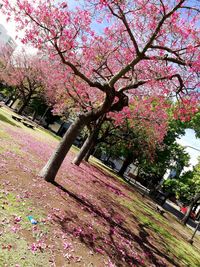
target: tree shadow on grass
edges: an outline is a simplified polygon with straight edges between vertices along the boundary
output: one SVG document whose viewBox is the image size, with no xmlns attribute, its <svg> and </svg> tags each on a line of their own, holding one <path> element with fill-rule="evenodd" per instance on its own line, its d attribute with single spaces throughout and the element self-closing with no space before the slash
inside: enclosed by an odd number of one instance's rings
<svg viewBox="0 0 200 267">
<path fill-rule="evenodd" d="M 86 199 L 66 189 L 61 185 L 54 181 L 54 185 L 74 199 L 78 205 L 82 205 L 81 209 L 85 211 L 90 217 L 88 222 L 86 221 L 84 216 L 77 216 L 76 211 L 66 209 L 64 217 L 56 215 L 54 221 L 60 225 L 63 232 L 69 233 L 79 238 L 81 242 L 85 244 L 91 250 L 107 255 L 118 267 L 131 266 L 142 266 L 145 259 L 156 266 L 163 267 L 169 266 L 158 259 L 160 258 L 165 259 L 174 266 L 182 266 L 175 262 L 158 248 L 153 245 L 148 239 L 149 235 L 144 225 L 138 223 L 137 227 L 139 228 L 139 234 L 136 234 L 127 227 L 126 222 L 120 220 L 116 220 L 116 212 L 111 207 L 109 215 L 99 207 L 96 206 Z M 92 216 L 98 220 L 99 225 L 101 225 L 100 229 L 94 229 L 91 224 Z M 138 221 L 136 217 L 131 213 L 133 220 Z M 67 199 L 63 196 L 62 196 L 65 200 Z M 109 208 L 109 201 L 107 205 Z"/>
<path fill-rule="evenodd" d="M 6 122 L 7 123 L 13 126 L 18 127 L 19 127 L 19 126 L 10 120 L 5 116 L 2 114 L 0 114 L 0 121 Z"/>
<path fill-rule="evenodd" d="M 127 189 L 132 192 L 136 193 L 137 192 L 141 193 L 136 186 L 129 182 L 124 178 L 119 176 L 114 170 L 107 168 L 105 168 L 99 164 L 93 164 L 92 162 L 88 163 L 89 162 L 84 162 L 84 163 L 91 171 L 92 172 L 97 169 L 102 175 L 106 176 L 110 179 L 115 183 L 120 184 L 123 188 Z M 116 179 L 116 177 L 114 177 L 114 175 L 119 177 L 120 180 L 121 178 L 121 181 Z M 95 177 L 99 179 L 99 177 L 95 176 Z M 108 174 L 108 170 L 110 172 Z M 113 175 L 111 174 L 109 174 L 111 173 L 113 173 Z M 78 167 L 81 168 L 81 166 Z"/>
<path fill-rule="evenodd" d="M 87 176 L 88 172 L 92 173 L 92 174 L 95 179 L 94 179 L 91 181 L 95 184 L 99 184 L 103 186 L 114 193 L 119 196 L 123 196 L 129 198 L 129 196 L 127 195 L 121 190 L 123 185 L 126 189 L 126 185 L 121 183 L 114 177 L 110 174 L 105 171 L 107 170 L 104 170 L 99 167 L 99 168 L 90 164 L 85 162 L 84 164 L 87 168 L 88 169 L 84 169 L 80 165 L 79 170 L 83 171 Z M 97 169 L 100 174 L 100 176 L 96 175 L 96 171 Z M 100 178 L 102 177 L 107 177 L 104 179 Z M 114 183 L 110 183 L 111 180 Z"/>
</svg>

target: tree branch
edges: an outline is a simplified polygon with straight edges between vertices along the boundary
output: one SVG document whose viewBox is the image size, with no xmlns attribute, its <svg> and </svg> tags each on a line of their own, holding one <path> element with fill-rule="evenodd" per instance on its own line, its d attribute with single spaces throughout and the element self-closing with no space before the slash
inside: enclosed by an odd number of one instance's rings
<svg viewBox="0 0 200 267">
<path fill-rule="evenodd" d="M 96 87 L 100 89 L 101 91 L 106 92 L 105 88 L 98 82 L 93 82 L 80 71 L 76 68 L 76 66 L 69 61 L 66 60 L 63 54 L 60 50 L 57 43 L 56 37 L 55 36 L 54 42 L 54 46 L 63 63 L 63 64 L 67 65 L 73 70 L 74 74 L 81 78 L 83 80 L 91 87 Z M 40 27 L 49 32 L 50 32 L 49 28 L 43 25 L 33 18 L 30 14 L 25 11 L 25 14 L 34 22 Z"/>
<path fill-rule="evenodd" d="M 120 19 L 123 23 L 130 37 L 131 41 L 132 41 L 136 51 L 136 54 L 139 55 L 140 53 L 138 45 L 136 40 L 129 26 L 125 15 L 120 6 L 120 5 L 117 4 L 117 6 L 120 12 L 121 16 L 121 17 L 117 15 L 116 16 L 116 12 L 115 14 L 110 6 L 109 7 L 109 8 L 112 14 Z"/>
<path fill-rule="evenodd" d="M 152 44 L 154 40 L 159 32 L 159 31 L 166 19 L 170 17 L 177 9 L 181 7 L 181 6 L 185 1 L 186 0 L 181 0 L 170 12 L 163 16 L 163 17 L 158 24 L 154 32 L 147 43 L 143 49 L 143 51 L 139 53 L 135 59 L 134 59 L 117 73 L 117 74 L 114 75 L 109 82 L 109 84 L 112 88 L 116 82 L 124 75 L 133 67 L 142 59 L 145 57 L 145 53 Z M 187 65 L 181 61 L 178 62 L 171 58 L 171 62 L 178 63 L 178 64 L 181 63 L 181 65 Z"/>
<path fill-rule="evenodd" d="M 199 12 L 200 14 L 200 9 L 199 9 L 195 7 L 185 6 L 183 6 L 180 8 L 187 9 Z"/>
<path fill-rule="evenodd" d="M 176 77 L 178 79 L 180 86 L 179 90 L 176 92 L 177 94 L 185 87 L 182 79 L 180 75 L 179 74 L 175 74 L 171 76 L 164 76 L 159 78 L 155 78 L 155 81 L 160 81 L 169 79 L 170 80 L 171 80 Z M 151 81 L 152 80 L 142 80 L 144 81 L 140 81 L 134 84 L 131 84 L 127 86 L 121 88 L 118 92 L 120 92 L 120 93 L 131 89 L 135 89 L 142 85 L 143 85 Z"/>
<path fill-rule="evenodd" d="M 128 64 L 112 77 L 109 82 L 110 87 L 113 87 L 116 82 L 124 75 L 136 65 L 143 57 L 144 56 L 140 54 L 139 56 L 138 56 L 134 59 Z"/>
<path fill-rule="evenodd" d="M 56 40 L 54 43 L 54 46 L 63 63 L 64 64 L 70 67 L 73 71 L 75 75 L 79 77 L 84 81 L 91 87 L 96 87 L 102 91 L 105 92 L 107 91 L 105 87 L 103 86 L 98 82 L 93 82 L 80 71 L 79 71 L 77 67 L 69 61 L 66 60 L 63 54 L 60 50 L 58 46 Z"/>
<path fill-rule="evenodd" d="M 176 52 L 178 51 L 174 51 L 170 48 L 162 46 L 156 45 L 152 45 L 148 48 L 163 50 L 175 55 L 179 60 L 183 60 L 179 57 L 181 56 Z"/>
<path fill-rule="evenodd" d="M 159 57 L 159 56 L 151 58 L 152 57 L 145 56 L 144 59 L 149 60 L 158 60 L 167 61 L 175 63 L 179 65 L 186 66 L 191 66 L 191 65 L 190 63 L 186 63 L 185 61 L 181 59 L 177 59 L 172 57 L 165 56 L 163 57 Z"/>
<path fill-rule="evenodd" d="M 135 89 L 144 84 L 148 82 L 150 80 L 145 80 L 147 81 L 140 81 L 134 84 L 131 84 L 125 87 L 120 88 L 118 92 L 123 92 L 127 90 L 134 89 Z"/>
<path fill-rule="evenodd" d="M 182 7 L 181 6 L 185 1 L 186 0 L 181 0 L 169 13 L 165 14 L 158 24 L 154 32 L 145 46 L 142 52 L 144 55 L 145 53 L 150 46 L 152 44 L 160 30 L 160 29 L 168 17 L 169 18 L 178 8 Z"/>
</svg>

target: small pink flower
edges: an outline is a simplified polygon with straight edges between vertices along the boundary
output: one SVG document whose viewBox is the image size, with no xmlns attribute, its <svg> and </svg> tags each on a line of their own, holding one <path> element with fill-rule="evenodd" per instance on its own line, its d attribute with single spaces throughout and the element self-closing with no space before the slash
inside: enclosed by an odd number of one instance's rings
<svg viewBox="0 0 200 267">
<path fill-rule="evenodd" d="M 68 249 L 72 247 L 72 244 L 70 243 L 64 242 L 63 247 L 64 245 L 64 249 Z"/>
<path fill-rule="evenodd" d="M 18 223 L 22 220 L 21 217 L 19 217 L 15 216 L 14 221 L 14 223 Z"/>
<path fill-rule="evenodd" d="M 109 258 L 108 265 L 108 267 L 116 267 L 116 265 L 111 262 Z"/>
<path fill-rule="evenodd" d="M 33 243 L 30 248 L 32 252 L 36 252 L 38 247 L 37 248 L 37 244 Z"/>
<path fill-rule="evenodd" d="M 95 251 L 101 254 L 104 254 L 104 251 L 100 248 L 95 248 Z"/>
<path fill-rule="evenodd" d="M 83 257 L 76 257 L 75 261 L 76 259 L 76 262 L 81 262 L 82 258 Z"/>
<path fill-rule="evenodd" d="M 16 226 L 12 226 L 11 230 L 15 233 L 19 231 L 20 229 L 20 227 Z"/>
<path fill-rule="evenodd" d="M 35 224 L 32 228 L 33 232 L 35 232 L 39 229 L 38 228 Z"/>
<path fill-rule="evenodd" d="M 73 259 L 73 256 L 71 254 L 67 253 L 63 256 L 68 260 Z"/>
</svg>

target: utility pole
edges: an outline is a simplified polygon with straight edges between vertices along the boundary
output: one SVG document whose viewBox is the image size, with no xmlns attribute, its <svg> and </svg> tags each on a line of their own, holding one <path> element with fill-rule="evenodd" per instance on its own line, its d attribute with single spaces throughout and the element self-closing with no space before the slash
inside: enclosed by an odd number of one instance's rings
<svg viewBox="0 0 200 267">
<path fill-rule="evenodd" d="M 200 225 L 200 219 L 196 226 L 195 230 L 192 236 L 188 241 L 190 244 L 193 244 L 194 241 L 193 240 L 195 236 L 196 232 L 197 232 Z"/>
</svg>

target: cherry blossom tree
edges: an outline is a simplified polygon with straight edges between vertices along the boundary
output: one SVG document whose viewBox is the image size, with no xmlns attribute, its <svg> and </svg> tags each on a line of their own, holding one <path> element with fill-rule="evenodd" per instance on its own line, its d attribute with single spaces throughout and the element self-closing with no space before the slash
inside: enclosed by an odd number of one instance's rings
<svg viewBox="0 0 200 267">
<path fill-rule="evenodd" d="M 8 86 L 12 87 L 15 92 L 16 98 L 18 98 L 23 102 L 17 113 L 21 115 L 25 108 L 34 97 L 39 94 L 42 89 L 42 81 L 41 62 L 39 58 L 35 56 L 28 56 L 24 53 L 11 58 L 7 63 L 6 67 L 0 72 L 0 77 Z"/>
<path fill-rule="evenodd" d="M 185 107 L 182 111 L 189 106 L 192 113 L 198 101 L 198 94 L 197 90 L 199 83 L 197 72 L 199 71 L 199 31 L 198 27 L 199 11 L 199 2 L 186 0 L 93 0 L 77 1 L 72 9 L 65 1 L 42 0 L 34 3 L 28 0 L 19 0 L 13 5 L 13 1 L 3 0 L 4 5 L 2 11 L 9 17 L 13 15 L 19 30 L 25 29 L 24 43 L 30 43 L 42 51 L 53 61 L 60 60 L 60 67 L 64 70 L 69 92 L 73 92 L 73 88 L 86 106 L 86 111 L 77 114 L 77 118 L 66 133 L 64 137 L 44 168 L 39 174 L 48 181 L 54 181 L 56 174 L 80 129 L 91 122 L 96 120 L 106 113 L 111 112 L 119 112 L 129 108 L 129 100 L 132 95 L 153 95 L 169 97 L 180 101 L 184 100 Z M 93 103 L 90 102 L 93 97 Z"/>
<path fill-rule="evenodd" d="M 168 127 L 168 121 L 170 118 L 170 109 L 174 109 L 173 104 L 162 97 L 157 98 L 155 97 L 136 97 L 138 98 L 128 100 L 131 110 L 131 114 L 129 109 L 125 108 L 119 114 L 109 113 L 101 118 L 90 125 L 90 133 L 79 153 L 73 162 L 74 164 L 79 165 L 85 156 L 89 149 L 93 150 L 97 143 L 108 143 L 116 152 L 120 156 L 120 149 L 126 151 L 127 160 L 124 165 L 124 170 L 133 160 L 133 154 L 136 154 L 136 147 L 141 150 L 145 147 L 146 152 L 153 156 L 156 146 L 162 143 L 165 134 Z M 138 141 L 133 138 L 137 134 Z M 138 145 L 140 142 L 140 148 Z"/>
</svg>

